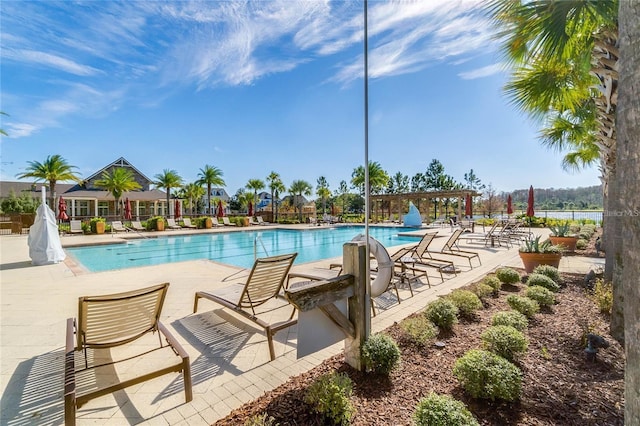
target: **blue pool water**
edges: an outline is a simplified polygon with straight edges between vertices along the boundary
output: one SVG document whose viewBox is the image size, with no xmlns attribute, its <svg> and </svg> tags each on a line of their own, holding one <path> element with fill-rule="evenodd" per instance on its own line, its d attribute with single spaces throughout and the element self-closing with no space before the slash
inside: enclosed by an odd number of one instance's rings
<svg viewBox="0 0 640 426">
<path fill-rule="evenodd" d="M 75 260 L 90 271 L 95 272 L 192 260 L 207 259 L 244 268 L 250 268 L 254 262 L 254 241 L 257 249 L 257 256 L 262 257 L 295 252 L 299 253 L 294 264 L 304 263 L 341 256 L 343 244 L 364 231 L 363 226 L 345 226 L 333 228 L 316 228 L 305 230 L 266 229 L 257 231 L 234 232 L 186 235 L 152 238 L 129 241 L 125 244 L 117 244 L 71 248 L 65 249 Z M 415 230 L 414 228 L 380 227 L 369 227 L 369 234 L 387 247 L 415 242 L 416 238 L 397 235 L 400 233 Z"/>
</svg>

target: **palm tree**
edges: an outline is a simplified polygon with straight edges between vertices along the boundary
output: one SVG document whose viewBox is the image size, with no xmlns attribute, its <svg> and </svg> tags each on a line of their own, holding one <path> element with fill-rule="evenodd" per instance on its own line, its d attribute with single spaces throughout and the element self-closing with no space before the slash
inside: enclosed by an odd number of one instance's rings
<svg viewBox="0 0 640 426">
<path fill-rule="evenodd" d="M 299 219 L 302 223 L 302 210 L 303 204 L 302 199 L 304 195 L 308 196 L 312 194 L 312 188 L 311 184 L 303 180 L 294 180 L 289 188 L 289 192 L 292 194 L 292 198 L 296 200 L 296 204 L 299 210 Z"/>
<path fill-rule="evenodd" d="M 222 177 L 223 173 L 220 169 L 209 165 L 205 165 L 198 174 L 199 179 L 196 183 L 200 185 L 206 185 L 207 189 L 207 200 L 208 214 L 211 215 L 212 213 L 211 198 L 211 189 L 213 185 L 220 186 L 224 186 L 225 182 Z"/>
<path fill-rule="evenodd" d="M 258 179 L 250 179 L 247 184 L 246 188 L 254 191 L 253 204 L 255 209 L 257 202 L 257 191 L 262 190 L 265 186 L 264 182 L 262 180 Z"/>
<path fill-rule="evenodd" d="M 156 180 L 152 183 L 158 187 L 166 189 L 166 216 L 169 217 L 170 205 L 170 198 L 171 188 L 177 188 L 183 185 L 183 179 L 175 170 L 165 169 L 164 168 L 163 173 L 154 175 L 154 177 Z"/>
<path fill-rule="evenodd" d="M 135 175 L 131 170 L 120 167 L 116 167 L 110 171 L 104 171 L 101 176 L 101 179 L 95 181 L 95 186 L 109 191 L 113 196 L 115 200 L 115 213 L 118 217 L 119 202 L 124 192 L 140 189 L 141 185 L 135 180 Z"/>
<path fill-rule="evenodd" d="M 369 183 L 368 194 L 377 194 L 383 191 L 387 186 L 389 180 L 389 176 L 382 168 L 378 162 L 373 162 L 369 161 Z M 354 187 L 359 188 L 362 196 L 366 195 L 365 186 L 365 171 L 363 166 L 359 166 L 353 171 L 351 183 Z"/>
<path fill-rule="evenodd" d="M 272 217 L 275 223 L 277 223 L 277 199 L 280 193 L 286 190 L 285 186 L 281 179 L 279 174 L 274 171 L 272 171 L 267 178 L 268 185 L 271 191 L 271 201 Z"/>
<path fill-rule="evenodd" d="M 322 200 L 323 212 L 323 216 L 326 212 L 326 201 L 328 197 L 330 197 L 331 193 L 328 187 L 329 187 L 327 180 L 324 176 L 320 176 L 317 181 L 316 193 Z"/>
<path fill-rule="evenodd" d="M 506 89 L 513 102 L 520 108 L 546 125 L 541 134 L 544 144 L 559 149 L 573 149 L 564 159 L 564 166 L 578 167 L 595 159 L 599 159 L 604 191 L 604 209 L 611 211 L 616 210 L 617 188 L 616 169 L 616 119 L 618 80 L 618 0 L 587 1 L 579 0 L 521 2 L 508 0 L 492 0 L 488 9 L 499 29 L 507 59 L 514 68 L 513 76 Z M 612 335 L 619 340 L 623 340 L 621 301 L 621 283 L 615 270 L 621 264 L 615 260 L 621 252 L 621 238 L 615 238 L 619 233 L 620 221 L 615 217 L 609 217 L 604 223 L 603 241 L 605 246 L 605 279 L 613 280 L 614 306 L 611 318 Z"/>
<path fill-rule="evenodd" d="M 197 182 L 190 183 L 184 186 L 182 190 L 182 196 L 179 198 L 185 198 L 188 200 L 189 206 L 191 210 L 191 214 L 194 215 L 196 212 L 198 202 L 205 194 L 205 189 L 201 186 L 200 181 L 195 181 Z"/>
<path fill-rule="evenodd" d="M 640 81 L 640 48 L 637 41 L 640 36 L 640 3 L 631 1 L 621 1 L 620 6 L 620 48 L 621 52 L 620 69 L 620 95 L 619 99 L 620 111 L 618 118 L 617 131 L 620 136 L 617 161 L 617 187 L 621 189 L 619 200 L 623 211 L 631 211 L 640 207 L 640 191 L 638 179 L 640 143 L 638 136 L 640 132 L 640 109 L 638 105 L 640 94 L 637 82 Z M 640 424 L 640 400 L 637 396 L 640 388 L 640 336 L 637 330 L 640 323 L 640 287 L 637 280 L 640 275 L 640 263 L 638 256 L 640 249 L 638 222 L 637 218 L 627 217 L 628 237 L 623 239 L 624 245 L 621 255 L 623 267 L 621 280 L 623 284 L 625 329 L 632 331 L 627 333 L 626 350 L 625 389 L 625 422 L 629 424 Z"/>
<path fill-rule="evenodd" d="M 18 179 L 33 178 L 37 181 L 45 181 L 49 183 L 49 199 L 50 207 L 54 210 L 56 182 L 61 181 L 70 181 L 81 182 L 82 180 L 78 177 L 74 171 L 77 167 L 70 165 L 62 156 L 57 155 L 48 156 L 46 160 L 42 163 L 35 161 L 28 162 L 28 166 L 25 172 L 17 175 Z"/>
</svg>

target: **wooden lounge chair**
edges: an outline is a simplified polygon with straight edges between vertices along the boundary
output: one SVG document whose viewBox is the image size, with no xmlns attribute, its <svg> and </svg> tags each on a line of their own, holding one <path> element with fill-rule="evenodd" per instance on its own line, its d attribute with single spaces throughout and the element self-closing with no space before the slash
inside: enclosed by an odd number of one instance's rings
<svg viewBox="0 0 640 426">
<path fill-rule="evenodd" d="M 249 224 L 252 225 L 259 225 L 259 224 L 256 220 L 255 221 L 253 217 L 249 217 Z"/>
<path fill-rule="evenodd" d="M 114 221 L 112 222 L 111 223 L 111 230 L 116 233 L 119 232 L 127 232 L 128 230 L 123 224 L 121 221 Z"/>
<path fill-rule="evenodd" d="M 288 254 L 256 259 L 249 275 L 245 283 L 232 285 L 212 292 L 198 291 L 195 296 L 193 313 L 197 312 L 198 300 L 202 298 L 215 302 L 231 310 L 264 329 L 268 342 L 271 361 L 275 359 L 275 352 L 273 342 L 273 336 L 279 331 L 296 324 L 298 320 L 293 318 L 295 313 L 295 308 L 286 301 L 275 307 L 265 307 L 267 302 L 279 300 L 284 301 L 280 294 L 286 277 L 298 253 Z M 259 315 L 264 314 L 270 315 L 274 310 L 291 306 L 292 312 L 288 319 L 271 324 Z M 265 310 L 258 312 L 257 308 L 262 305 Z"/>
<path fill-rule="evenodd" d="M 212 226 L 215 227 L 219 227 L 224 226 L 224 224 L 219 222 L 218 218 L 216 217 L 211 217 L 212 222 Z"/>
<path fill-rule="evenodd" d="M 192 224 L 190 218 L 184 218 L 183 221 L 183 227 L 192 229 L 196 229 L 197 228 L 196 225 Z"/>
<path fill-rule="evenodd" d="M 182 229 L 182 227 L 175 222 L 175 219 L 169 218 L 167 218 L 167 227 L 170 229 Z"/>
<path fill-rule="evenodd" d="M 93 399 L 172 372 L 182 372 L 183 377 L 186 403 L 192 400 L 192 388 L 189 355 L 159 320 L 169 283 L 165 283 L 154 286 L 122 293 L 109 295 L 80 297 L 78 317 L 67 319 L 64 392 L 65 425 L 74 425 L 76 409 Z M 98 369 L 102 367 L 128 361 L 168 347 L 172 350 L 167 352 L 180 357 L 179 363 L 167 366 L 102 388 L 91 385 L 86 393 L 78 392 L 83 384 L 81 377 L 89 371 Z M 158 332 L 159 347 L 149 350 L 145 345 L 145 351 L 136 355 L 98 365 L 88 362 L 87 350 L 107 349 L 133 342 L 148 334 Z M 84 368 L 75 369 L 75 351 L 84 351 Z M 163 345 L 163 335 L 168 346 Z"/>
<path fill-rule="evenodd" d="M 82 228 L 82 221 L 80 220 L 71 220 L 70 223 L 70 231 L 68 231 L 72 234 L 83 234 L 84 232 Z"/>
<path fill-rule="evenodd" d="M 135 231 L 144 231 L 146 230 L 142 225 L 140 221 L 132 221 L 131 224 L 131 229 L 133 229 Z"/>
<path fill-rule="evenodd" d="M 231 223 L 228 217 L 224 216 L 222 218 L 224 226 L 238 226 L 234 223 Z"/>
<path fill-rule="evenodd" d="M 261 216 L 257 216 L 256 218 L 258 226 L 259 225 L 268 225 L 269 223 L 270 222 L 265 222 Z"/>
<path fill-rule="evenodd" d="M 443 247 L 440 254 L 443 254 L 461 257 L 467 258 L 469 262 L 471 268 L 473 268 L 472 264 L 471 259 L 476 258 L 481 266 L 481 261 L 478 253 L 470 251 L 465 251 L 460 249 L 457 242 L 464 231 L 461 229 L 456 229 L 452 234 Z"/>
</svg>

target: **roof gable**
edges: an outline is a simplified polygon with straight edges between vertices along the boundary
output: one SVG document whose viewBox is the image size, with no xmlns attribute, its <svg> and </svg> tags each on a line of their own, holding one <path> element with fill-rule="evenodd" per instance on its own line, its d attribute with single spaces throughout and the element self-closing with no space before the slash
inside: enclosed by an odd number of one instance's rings
<svg viewBox="0 0 640 426">
<path fill-rule="evenodd" d="M 142 190 L 148 190 L 153 181 L 146 176 L 142 173 L 123 157 L 121 157 L 99 170 L 95 173 L 84 180 L 86 188 L 92 188 L 94 184 L 94 181 L 100 179 L 103 173 L 111 170 L 115 168 L 123 168 L 131 170 L 133 173 L 137 182 L 142 186 Z"/>
</svg>

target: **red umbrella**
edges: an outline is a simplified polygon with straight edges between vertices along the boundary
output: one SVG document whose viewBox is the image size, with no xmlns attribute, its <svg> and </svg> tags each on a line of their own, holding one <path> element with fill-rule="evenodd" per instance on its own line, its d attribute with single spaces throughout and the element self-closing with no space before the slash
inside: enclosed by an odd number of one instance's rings
<svg viewBox="0 0 640 426">
<path fill-rule="evenodd" d="M 470 194 L 468 194 L 466 195 L 465 206 L 465 216 L 469 217 L 467 218 L 472 218 L 473 215 L 472 210 L 472 198 Z"/>
<path fill-rule="evenodd" d="M 508 195 L 507 202 L 507 214 L 509 215 L 513 213 L 512 199 L 511 195 Z"/>
<path fill-rule="evenodd" d="M 124 219 L 127 220 L 131 220 L 132 218 L 132 214 L 130 201 L 127 197 L 125 201 L 124 212 Z"/>
<path fill-rule="evenodd" d="M 253 216 L 253 205 L 251 201 L 249 201 L 248 204 L 248 214 L 246 215 L 250 216 Z"/>
<path fill-rule="evenodd" d="M 62 221 L 65 221 L 69 219 L 69 218 L 66 212 L 66 203 L 62 196 L 59 199 L 59 204 L 58 208 L 59 212 L 57 218 Z"/>
<path fill-rule="evenodd" d="M 334 216 L 335 216 L 335 205 L 333 204 L 331 204 L 331 215 Z"/>
<path fill-rule="evenodd" d="M 178 199 L 175 200 L 175 205 L 174 218 L 177 219 L 181 217 L 181 215 L 180 200 Z"/>
<path fill-rule="evenodd" d="M 531 217 L 535 216 L 534 215 L 534 191 L 532 186 L 530 186 L 528 197 L 528 202 L 526 216 Z"/>
<path fill-rule="evenodd" d="M 224 216 L 224 212 L 222 202 L 220 199 L 218 202 L 217 215 L 217 217 L 222 217 Z"/>
</svg>

